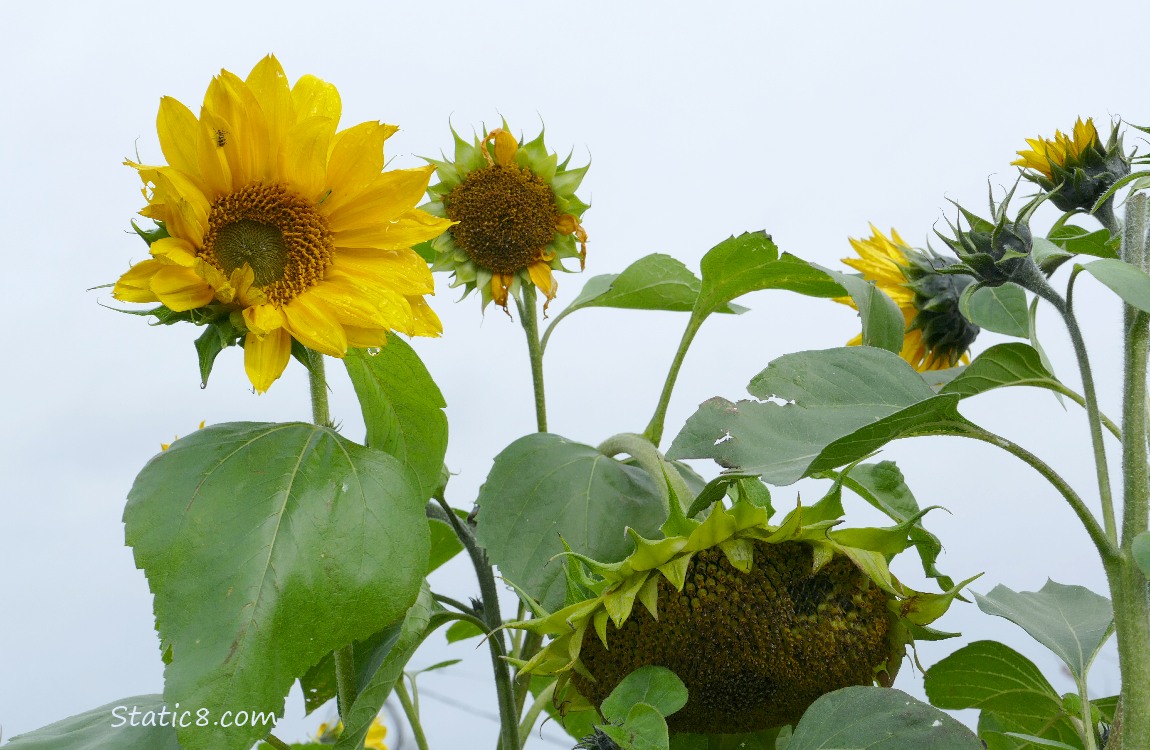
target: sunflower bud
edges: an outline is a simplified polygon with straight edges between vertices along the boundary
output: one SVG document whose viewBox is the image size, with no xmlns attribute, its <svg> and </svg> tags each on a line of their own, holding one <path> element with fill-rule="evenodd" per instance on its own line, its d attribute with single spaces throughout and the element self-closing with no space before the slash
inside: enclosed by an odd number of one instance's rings
<svg viewBox="0 0 1150 750">
<path fill-rule="evenodd" d="M 973 281 L 971 276 L 939 273 L 940 270 L 955 265 L 957 261 L 939 256 L 931 250 L 923 251 L 907 248 L 903 251 L 907 261 L 899 266 L 906 280 L 905 286 L 914 293 L 914 305 L 917 312 L 908 329 L 920 331 L 923 343 L 932 361 L 942 367 L 954 367 L 963 358 L 980 332 L 980 328 L 965 317 L 959 307 L 960 296 Z"/>
<path fill-rule="evenodd" d="M 1095 204 L 1117 181 L 1130 173 L 1130 163 L 1123 150 L 1116 123 L 1112 129 L 1108 142 L 1103 147 L 1091 117 L 1084 123 L 1079 117 L 1071 135 L 1056 131 L 1053 139 L 1042 138 L 1026 139 L 1031 149 L 1017 152 L 1021 158 L 1011 163 L 1023 168 L 1023 176 L 1042 187 L 1047 192 L 1052 203 L 1063 211 L 1092 211 Z"/>
<path fill-rule="evenodd" d="M 956 264 L 955 271 L 961 265 L 986 286 L 996 287 L 1012 281 L 1029 290 L 1045 285 L 1045 278 L 1031 256 L 1033 242 L 1028 220 L 1035 209 L 1049 195 L 1043 195 L 1027 204 L 1014 220 L 1007 219 L 1007 207 L 1014 192 L 1013 188 L 1003 201 L 996 207 L 992 197 L 990 202 L 993 221 L 988 221 L 957 205 L 960 214 L 955 225 L 948 223 L 955 236 L 951 238 L 935 232 L 958 256 L 960 263 Z M 963 217 L 970 226 L 966 231 L 961 228 Z"/>
</svg>

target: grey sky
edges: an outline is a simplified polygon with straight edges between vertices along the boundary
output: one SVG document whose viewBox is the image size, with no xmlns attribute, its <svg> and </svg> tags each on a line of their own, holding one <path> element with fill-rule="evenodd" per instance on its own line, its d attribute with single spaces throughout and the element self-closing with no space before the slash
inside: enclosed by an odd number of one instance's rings
<svg viewBox="0 0 1150 750">
<path fill-rule="evenodd" d="M 514 131 L 533 136 L 545 121 L 550 149 L 594 161 L 579 195 L 593 204 L 583 220 L 590 236 L 587 275 L 617 272 L 644 254 L 669 252 L 695 270 L 704 251 L 732 233 L 766 228 L 782 249 L 829 266 L 851 253 L 846 237 L 868 235 L 868 221 L 921 246 L 953 199 L 983 211 L 988 177 L 996 188 L 1016 179 L 1010 162 L 1027 137 L 1069 129 L 1077 116 L 1150 123 L 1150 72 L 1104 43 L 1129 44 L 1114 33 L 1147 27 L 1150 6 L 1133 0 L 1091 6 L 1068 2 L 864 3 L 438 3 L 24 3 L 5 8 L 0 56 L 6 75 L 0 130 L 0 215 L 4 228 L 5 407 L 8 425 L 0 434 L 0 717 L 5 738 L 127 695 L 161 691 L 162 674 L 146 582 L 123 543 L 121 509 L 134 475 L 163 443 L 201 422 L 308 419 L 307 381 L 295 363 L 266 396 L 251 395 L 238 349 L 222 354 L 207 390 L 200 390 L 190 326 L 158 330 L 100 307 L 110 296 L 84 290 L 113 280 L 147 250 L 126 228 L 143 203 L 136 173 L 119 163 L 137 151 L 146 163 L 161 160 L 154 124 L 159 97 L 171 94 L 197 111 L 210 77 L 224 67 L 244 77 L 261 56 L 274 51 L 292 80 L 310 72 L 339 86 L 344 126 L 375 118 L 402 127 L 387 143 L 396 168 L 451 148 L 448 118 L 462 134 L 505 117 Z M 947 506 L 927 519 L 948 549 L 939 564 L 956 579 L 987 571 L 973 588 L 1039 589 L 1048 577 L 1105 591 L 1100 565 L 1068 508 L 1029 469 L 983 445 L 940 439 L 898 443 L 883 455 L 898 460 L 921 503 Z M 414 342 L 449 401 L 451 501 L 467 507 L 498 450 L 534 427 L 523 333 L 497 309 L 480 318 L 477 297 L 459 304 L 440 276 L 433 304 L 444 321 L 444 338 Z M 551 430 L 587 443 L 645 427 L 686 318 L 676 314 L 587 310 L 564 321 L 553 336 L 546 361 Z M 759 293 L 740 300 L 751 312 L 708 320 L 686 362 L 667 420 L 666 446 L 698 403 L 712 396 L 741 397 L 750 378 L 783 352 L 839 345 L 858 331 L 849 308 L 783 293 Z M 1082 411 L 1064 410 L 1045 392 L 1013 390 L 980 396 L 963 411 L 1056 464 L 1092 503 L 1097 502 Z M 1078 290 L 1105 411 L 1116 417 L 1120 383 L 1116 303 L 1085 278 Z M 1035 659 L 1060 690 L 1071 689 L 1052 658 L 1012 626 L 960 603 L 938 626 L 963 632 L 963 639 L 921 646 L 927 666 L 970 640 L 999 638 Z M 433 638 L 413 667 L 463 654 L 463 665 L 423 678 L 428 689 L 495 713 L 486 655 Z M 496 725 L 426 698 L 423 704 L 433 748 L 495 743 Z M 351 438 L 362 437 L 350 384 L 333 365 L 333 412 Z M 1061 375 L 1076 387 L 1065 336 L 1048 313 L 1038 322 Z M 467 597 L 477 591 L 467 566 L 452 564 L 432 581 L 443 593 Z M 279 735 L 297 741 L 312 729 L 296 693 Z M 1107 650 L 1094 670 L 1099 695 L 1118 690 L 1116 658 Z M 563 274 L 555 310 L 572 300 L 585 278 Z M 911 558 L 896 569 L 914 586 L 921 572 Z M 907 666 L 898 686 L 922 694 Z"/>
</svg>

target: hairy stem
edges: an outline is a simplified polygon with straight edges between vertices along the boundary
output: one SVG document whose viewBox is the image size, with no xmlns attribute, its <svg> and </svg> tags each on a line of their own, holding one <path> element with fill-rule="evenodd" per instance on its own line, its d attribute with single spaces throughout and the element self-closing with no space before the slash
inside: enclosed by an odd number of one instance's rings
<svg viewBox="0 0 1150 750">
<path fill-rule="evenodd" d="M 274 735 L 269 733 L 264 739 L 265 742 L 277 750 L 292 750 L 290 745 L 285 742 Z"/>
<path fill-rule="evenodd" d="M 1150 470 L 1147 453 L 1147 373 L 1150 342 L 1150 315 L 1126 304 L 1124 311 L 1125 335 L 1123 414 L 1123 450 L 1124 508 L 1120 558 L 1106 567 L 1113 601 L 1122 681 L 1122 698 L 1108 750 L 1128 750 L 1150 747 L 1150 648 L 1150 603 L 1147 580 L 1133 558 L 1132 544 L 1135 537 L 1150 526 Z M 1150 206 L 1145 195 L 1137 194 L 1130 197 L 1123 247 L 1123 260 L 1145 271 L 1150 271 L 1147 230 L 1150 223 Z"/>
<path fill-rule="evenodd" d="M 1033 454 L 1009 440 L 975 425 L 968 425 L 962 435 L 997 446 L 1018 458 L 1039 472 L 1063 497 L 1082 523 L 1104 562 L 1115 559 L 1118 554 L 1117 545 L 1110 540 L 1082 499 L 1068 483 L 1051 467 Z"/>
<path fill-rule="evenodd" d="M 485 552 L 477 543 L 471 530 L 464 525 L 443 498 L 437 498 L 449 521 L 470 557 L 478 579 L 483 606 L 482 619 L 489 634 L 487 639 L 491 656 L 501 720 L 500 747 L 504 750 L 518 750 L 520 745 L 515 693 L 509 664 L 504 661 L 507 652 L 498 597 L 493 570 Z"/>
<path fill-rule="evenodd" d="M 535 287 L 529 283 L 522 283 L 522 304 L 517 301 L 522 325 L 526 336 L 531 368 L 534 393 L 537 428 L 539 432 L 547 432 L 546 402 L 545 398 L 542 355 L 542 350 L 539 337 L 537 311 L 537 298 Z"/>
<path fill-rule="evenodd" d="M 418 711 L 413 703 L 402 676 L 395 684 L 394 690 L 412 730 L 417 747 L 421 750 L 428 750 L 428 743 L 421 724 Z"/>
</svg>

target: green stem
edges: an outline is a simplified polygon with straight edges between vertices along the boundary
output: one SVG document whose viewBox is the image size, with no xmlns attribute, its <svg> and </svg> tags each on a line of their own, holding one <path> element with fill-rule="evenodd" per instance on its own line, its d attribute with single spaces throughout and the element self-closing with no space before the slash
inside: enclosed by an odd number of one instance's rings
<svg viewBox="0 0 1150 750">
<path fill-rule="evenodd" d="M 471 530 L 462 524 L 445 500 L 437 498 L 454 530 L 470 556 L 478 579 L 483 607 L 482 618 L 489 634 L 487 639 L 491 655 L 501 721 L 501 749 L 506 750 L 516 750 L 520 747 L 515 693 L 509 664 L 503 660 L 507 653 L 496 585 L 493 570 L 485 552 L 478 544 Z"/>
<path fill-rule="evenodd" d="M 447 596 L 433 593 L 433 598 L 439 602 L 454 607 L 462 613 L 476 618 L 478 615 L 474 609 L 466 604 L 460 601 Z"/>
<path fill-rule="evenodd" d="M 1062 495 L 1082 523 L 1104 562 L 1115 559 L 1118 554 L 1117 547 L 1108 537 L 1082 499 L 1066 481 L 1051 467 L 1036 456 L 1020 446 L 1005 438 L 972 424 L 967 424 L 961 435 L 994 445 L 1017 457 L 1040 473 Z"/>
<path fill-rule="evenodd" d="M 1125 338 L 1123 413 L 1123 447 L 1124 509 L 1120 558 L 1106 567 L 1113 602 L 1122 680 L 1122 702 L 1114 736 L 1108 748 L 1129 749 L 1150 747 L 1150 638 L 1150 600 L 1145 576 L 1134 561 L 1132 547 L 1134 538 L 1150 526 L 1150 469 L 1147 452 L 1147 375 L 1150 340 L 1150 315 L 1126 304 L 1124 312 Z M 1144 271 L 1150 270 L 1147 230 L 1150 219 L 1150 206 L 1144 194 L 1132 195 L 1127 208 L 1127 222 L 1123 245 L 1123 260 Z"/>
<path fill-rule="evenodd" d="M 419 750 L 428 750 L 428 743 L 421 724 L 418 711 L 413 703 L 402 676 L 394 685 L 395 693 L 402 707 L 411 727 L 416 744 Z"/>
<path fill-rule="evenodd" d="M 619 454 L 628 454 L 649 475 L 658 489 L 663 500 L 671 513 L 671 492 L 673 491 L 681 508 L 685 501 L 689 506 L 693 496 L 685 481 L 678 472 L 663 456 L 646 436 L 630 433 L 622 433 L 609 438 L 598 446 L 597 450 L 604 455 L 612 457 Z"/>
<path fill-rule="evenodd" d="M 1092 720 L 1092 712 L 1087 689 L 1086 680 L 1076 680 L 1076 686 L 1078 690 L 1081 706 L 1082 715 L 1081 720 L 1083 725 L 1081 735 L 1084 745 L 1084 750 L 1098 750 L 1094 724 Z"/>
<path fill-rule="evenodd" d="M 1062 316 L 1069 334 L 1078 364 L 1083 385 L 1083 392 L 1094 457 L 1098 488 L 1106 534 L 1113 546 L 1117 545 L 1118 537 L 1108 464 L 1106 458 L 1101 416 L 1095 385 L 1084 339 L 1073 308 L 1074 275 L 1068 283 L 1067 295 L 1065 301 L 1050 287 L 1034 290 L 1054 306 Z"/>
<path fill-rule="evenodd" d="M 661 441 L 665 423 L 665 419 L 672 392 L 681 367 L 689 347 L 702 324 L 705 317 L 697 317 L 693 312 L 685 329 L 678 348 L 672 361 L 667 377 L 654 413 L 644 433 L 644 434 L 657 449 Z"/>
<path fill-rule="evenodd" d="M 1086 401 L 1083 396 L 1074 391 L 1068 387 L 1062 386 L 1055 391 L 1069 398 L 1082 408 L 1086 409 Z M 1100 411 L 1099 415 L 1103 426 L 1116 438 L 1120 441 L 1122 440 L 1122 434 L 1120 428 L 1108 417 Z"/>
<path fill-rule="evenodd" d="M 1110 232 L 1112 236 L 1116 237 L 1122 234 L 1122 226 L 1117 218 L 1113 209 L 1114 202 L 1112 197 L 1102 204 L 1094 214 L 1095 218 Z"/>
<path fill-rule="evenodd" d="M 537 297 L 534 285 L 524 282 L 522 286 L 522 303 L 517 300 L 522 326 L 526 336 L 530 360 L 534 392 L 537 427 L 538 432 L 547 432 L 546 403 L 545 399 L 542 354 L 538 328 L 537 307 Z"/>
<path fill-rule="evenodd" d="M 333 656 L 337 686 L 337 701 L 339 714 L 345 725 L 357 694 L 353 644 L 349 644 L 333 652 Z M 324 355 L 312 350 L 307 350 L 309 363 L 308 368 L 313 421 L 316 425 L 325 427 L 331 424 L 326 380 Z"/>
<path fill-rule="evenodd" d="M 263 740 L 277 750 L 292 750 L 290 745 L 285 742 L 274 735 L 269 733 Z"/>
<path fill-rule="evenodd" d="M 330 419 L 327 384 L 326 385 L 324 355 L 311 349 L 307 350 L 309 363 L 308 369 L 312 408 L 313 422 L 320 426 L 330 426 Z"/>
</svg>

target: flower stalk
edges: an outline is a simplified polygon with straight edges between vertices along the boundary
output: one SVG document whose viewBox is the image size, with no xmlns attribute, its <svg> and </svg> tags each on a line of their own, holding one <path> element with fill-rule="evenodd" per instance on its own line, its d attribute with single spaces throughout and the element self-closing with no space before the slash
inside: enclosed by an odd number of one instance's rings
<svg viewBox="0 0 1150 750">
<path fill-rule="evenodd" d="M 537 305 L 537 297 L 535 287 L 529 283 L 522 286 L 522 301 L 516 300 L 527 342 L 531 368 L 537 426 L 538 432 L 547 432 L 546 403 L 544 385 L 542 353 L 538 328 Z"/>
</svg>

